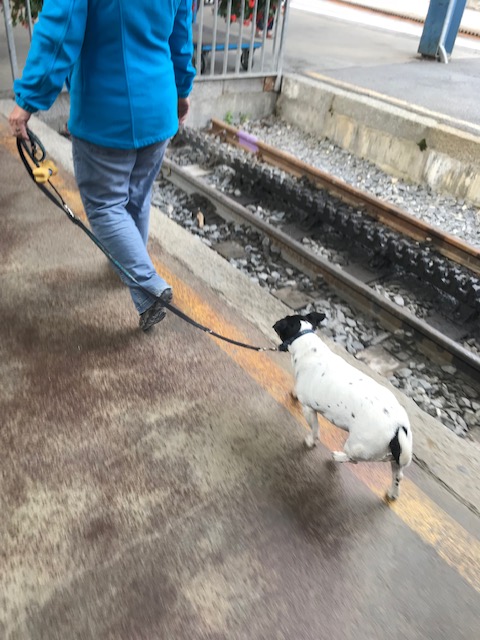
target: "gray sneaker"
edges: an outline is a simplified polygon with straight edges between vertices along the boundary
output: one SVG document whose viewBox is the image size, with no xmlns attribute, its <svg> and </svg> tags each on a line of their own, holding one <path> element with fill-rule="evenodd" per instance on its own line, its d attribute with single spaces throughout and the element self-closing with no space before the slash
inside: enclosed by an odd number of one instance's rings
<svg viewBox="0 0 480 640">
<path fill-rule="evenodd" d="M 147 331 L 155 324 L 163 320 L 166 315 L 166 311 L 164 305 L 171 302 L 173 295 L 171 288 L 166 288 L 156 300 L 151 307 L 150 307 L 140 315 L 140 327 L 143 331 Z"/>
</svg>

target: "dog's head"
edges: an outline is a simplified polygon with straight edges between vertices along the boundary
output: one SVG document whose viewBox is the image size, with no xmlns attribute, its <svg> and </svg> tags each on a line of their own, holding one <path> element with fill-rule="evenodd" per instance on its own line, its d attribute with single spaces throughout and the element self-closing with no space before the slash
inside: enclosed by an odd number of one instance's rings
<svg viewBox="0 0 480 640">
<path fill-rule="evenodd" d="M 288 316 L 276 322 L 273 326 L 273 328 L 283 343 L 284 343 L 295 337 L 301 331 L 311 329 L 315 330 L 325 318 L 325 314 L 318 312 L 313 312 L 304 316 L 296 315 Z"/>
</svg>

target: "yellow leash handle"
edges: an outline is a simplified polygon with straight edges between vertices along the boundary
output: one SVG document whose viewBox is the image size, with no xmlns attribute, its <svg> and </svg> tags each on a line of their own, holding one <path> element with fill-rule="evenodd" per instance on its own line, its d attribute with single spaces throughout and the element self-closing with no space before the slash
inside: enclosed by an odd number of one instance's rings
<svg viewBox="0 0 480 640">
<path fill-rule="evenodd" d="M 58 169 L 54 163 L 50 160 L 44 160 L 38 167 L 34 168 L 32 172 L 34 177 L 35 182 L 42 184 L 48 182 L 49 178 L 57 174 L 58 173 Z"/>
</svg>

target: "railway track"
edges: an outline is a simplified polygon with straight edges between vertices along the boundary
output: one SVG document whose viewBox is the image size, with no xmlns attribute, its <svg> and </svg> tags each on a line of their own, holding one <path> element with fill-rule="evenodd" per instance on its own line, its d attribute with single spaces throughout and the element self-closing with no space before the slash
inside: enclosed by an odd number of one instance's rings
<svg viewBox="0 0 480 640">
<path fill-rule="evenodd" d="M 371 217 L 417 242 L 423 243 L 454 262 L 467 268 L 477 275 L 480 275 L 480 248 L 473 247 L 462 240 L 416 218 L 397 207 L 370 194 L 363 192 L 331 175 L 301 161 L 291 155 L 262 142 L 251 136 L 217 119 L 212 119 L 211 133 L 228 143 L 254 153 L 258 159 L 278 168 L 295 177 L 308 180 L 312 184 L 339 198 L 343 202 L 362 209 Z"/>
<path fill-rule="evenodd" d="M 307 210 L 303 220 L 312 220 L 318 207 L 317 196 L 322 200 L 322 210 L 348 208 L 343 214 L 347 235 L 352 222 L 349 210 L 358 218 L 358 208 L 369 217 L 369 225 L 380 225 L 393 233 L 390 244 L 398 244 L 411 259 L 415 258 L 414 249 L 425 254 L 423 258 L 427 264 L 435 263 L 432 280 L 442 281 L 445 291 L 441 294 L 451 298 L 455 286 L 463 292 L 459 294 L 463 316 L 467 318 L 465 331 L 476 330 L 480 305 L 480 289 L 477 276 L 480 272 L 480 251 L 416 219 L 397 208 L 360 191 L 286 154 L 256 140 L 219 121 L 213 121 L 211 134 L 224 142 L 246 149 L 257 156 L 249 161 L 233 162 L 237 182 L 241 185 L 242 194 L 249 193 L 250 201 L 258 201 L 261 191 L 271 203 L 283 199 L 287 207 L 294 199 L 297 212 L 302 207 Z M 244 195 L 241 203 L 208 183 L 208 173 L 216 163 L 225 163 L 228 151 L 216 159 L 209 147 L 212 137 L 194 132 L 186 132 L 177 144 L 207 151 L 206 167 L 182 166 L 166 158 L 163 169 L 163 176 L 186 193 L 199 195 L 206 201 L 210 202 L 215 213 L 228 221 L 253 228 L 277 248 L 284 260 L 301 271 L 326 283 L 351 305 L 374 319 L 388 331 L 404 330 L 414 337 L 418 350 L 436 363 L 453 365 L 475 381 L 480 380 L 480 358 L 474 349 L 467 348 L 458 340 L 380 294 L 353 269 L 348 270 L 315 253 L 303 242 L 290 235 L 288 223 L 283 229 L 252 212 Z M 293 183 L 286 180 L 278 180 L 278 174 L 269 174 L 265 182 L 258 160 L 269 163 L 292 176 Z M 373 245 L 385 240 L 374 228 L 368 228 L 366 234 Z M 183 155 L 179 162 L 188 162 Z M 364 274 L 364 268 L 356 271 Z"/>
</svg>

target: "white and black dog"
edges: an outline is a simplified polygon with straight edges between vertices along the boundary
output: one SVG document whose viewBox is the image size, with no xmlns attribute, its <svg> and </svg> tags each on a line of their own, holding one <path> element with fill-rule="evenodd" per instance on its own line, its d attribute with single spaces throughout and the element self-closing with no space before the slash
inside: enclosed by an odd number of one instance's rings
<svg viewBox="0 0 480 640">
<path fill-rule="evenodd" d="M 333 452 L 333 460 L 340 462 L 379 461 L 391 461 L 393 478 L 391 487 L 387 493 L 388 499 L 395 500 L 399 493 L 399 484 L 403 476 L 403 469 L 412 462 L 412 435 L 407 414 L 392 392 L 333 353 L 325 343 L 315 334 L 315 330 L 325 317 L 322 313 L 315 312 L 304 316 L 297 315 L 287 316 L 272 326 L 282 341 L 281 350 L 290 352 L 295 374 L 295 395 L 302 406 L 303 412 L 311 430 L 305 441 L 309 448 L 314 447 L 319 436 L 317 411 L 335 425 L 349 432 L 343 452 Z"/>
</svg>

